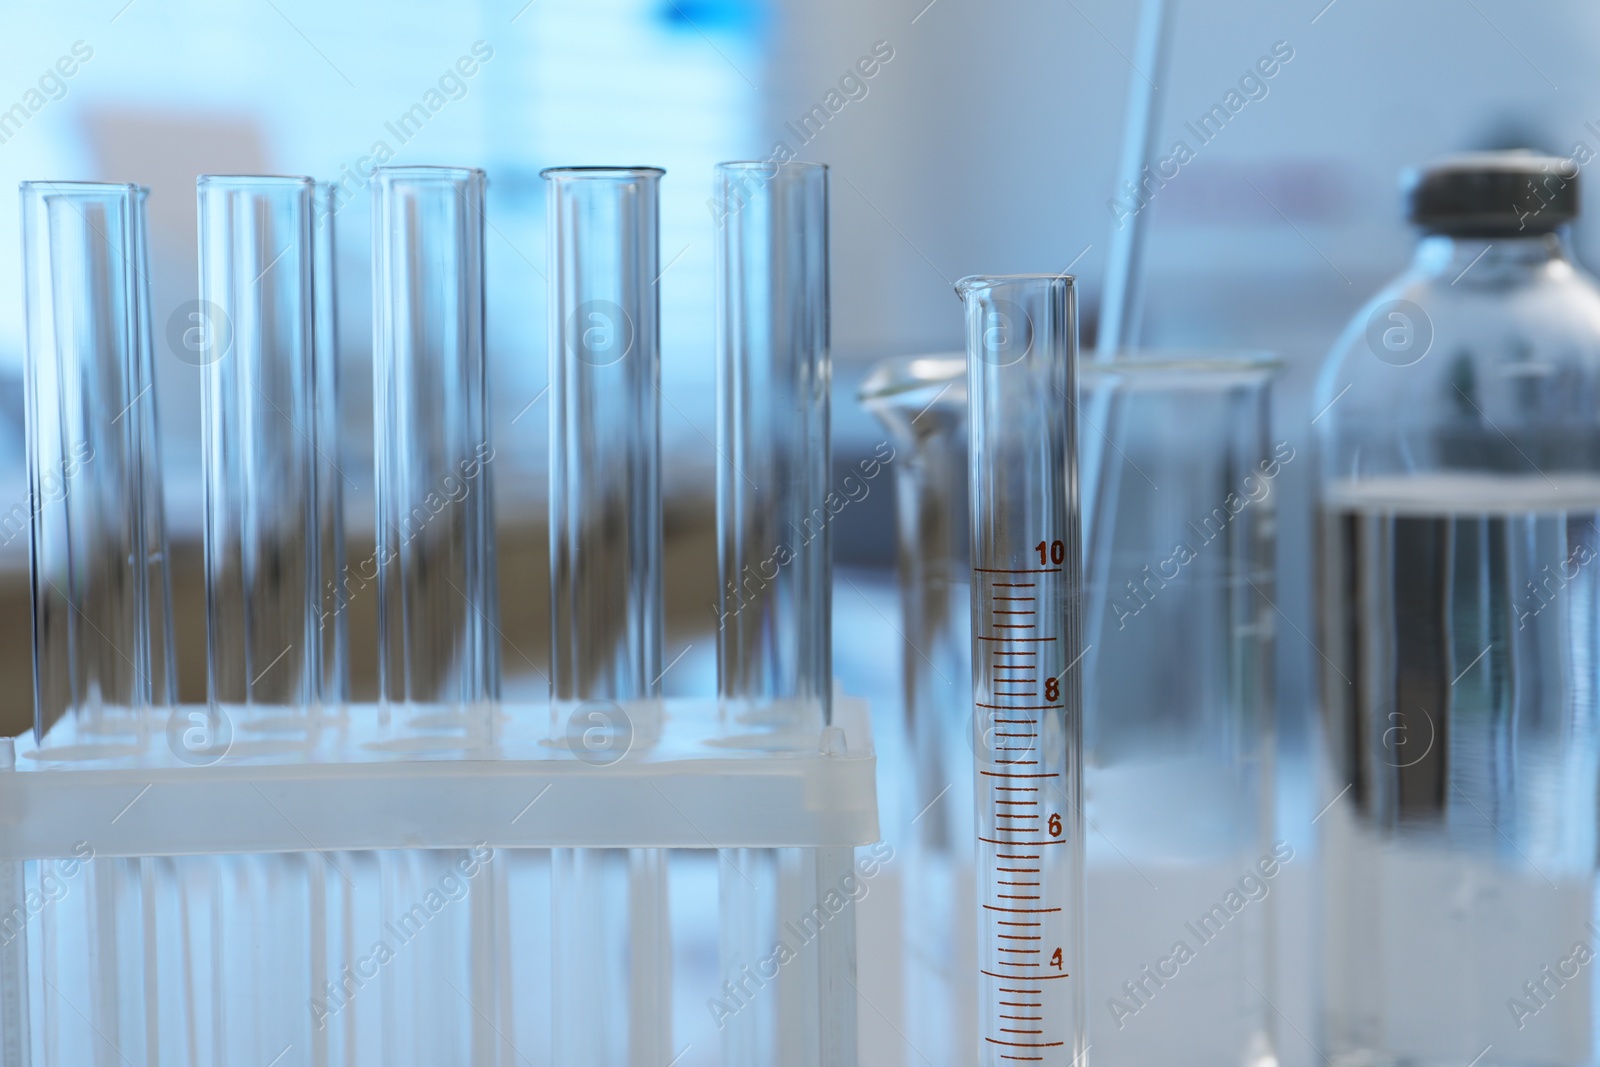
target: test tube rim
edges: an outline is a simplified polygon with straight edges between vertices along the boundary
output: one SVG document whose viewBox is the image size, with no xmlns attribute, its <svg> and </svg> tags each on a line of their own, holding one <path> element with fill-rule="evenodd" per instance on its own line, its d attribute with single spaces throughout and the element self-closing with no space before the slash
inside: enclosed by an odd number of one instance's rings
<svg viewBox="0 0 1600 1067">
<path fill-rule="evenodd" d="M 275 189 L 280 188 L 305 188 L 314 189 L 317 183 L 313 177 L 302 175 L 201 174 L 196 177 L 196 190 L 204 190 L 213 187 L 227 189 L 246 189 L 256 187 Z"/>
<path fill-rule="evenodd" d="M 444 184 L 477 183 L 487 185 L 487 172 L 481 168 L 465 166 L 430 164 L 408 164 L 391 166 L 380 166 L 374 169 L 373 180 L 387 185 L 398 179 L 417 181 L 431 180 Z"/>
<path fill-rule="evenodd" d="M 1061 282 L 1067 288 L 1076 287 L 1077 275 L 1041 272 L 997 275 L 972 275 L 964 277 L 954 283 L 955 294 L 962 299 L 969 294 L 1013 284 L 1041 281 Z"/>
<path fill-rule="evenodd" d="M 754 169 L 789 170 L 806 173 L 827 172 L 830 168 L 828 164 L 818 162 L 798 160 L 781 161 L 773 160 L 734 160 L 720 162 L 714 165 L 714 170 L 745 170 Z"/>
<path fill-rule="evenodd" d="M 148 188 L 137 183 L 125 182 L 105 182 L 74 180 L 31 179 L 19 181 L 19 192 L 24 195 L 61 195 L 69 193 L 97 194 L 104 195 L 111 194 L 148 195 Z"/>
<path fill-rule="evenodd" d="M 540 172 L 540 177 L 548 181 L 559 181 L 566 178 L 632 180 L 660 178 L 666 174 L 665 168 L 653 166 L 630 166 L 583 165 L 579 166 L 560 166 L 544 168 Z"/>
</svg>

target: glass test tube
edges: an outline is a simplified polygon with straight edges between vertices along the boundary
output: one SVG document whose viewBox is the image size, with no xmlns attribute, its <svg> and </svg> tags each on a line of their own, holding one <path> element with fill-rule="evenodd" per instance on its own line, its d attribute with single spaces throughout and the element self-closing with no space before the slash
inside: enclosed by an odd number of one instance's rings
<svg viewBox="0 0 1600 1067">
<path fill-rule="evenodd" d="M 202 443 L 205 478 L 205 544 L 210 706 L 225 718 L 217 727 L 304 733 L 316 724 L 315 704 L 321 685 L 321 595 L 317 480 L 319 461 L 313 302 L 312 180 L 299 177 L 203 176 L 198 180 L 201 299 L 212 317 L 213 350 L 205 354 Z"/>
<path fill-rule="evenodd" d="M 830 474 L 829 420 L 828 171 L 818 163 L 731 162 L 716 167 L 713 200 L 717 222 L 718 426 L 719 698 L 737 722 L 761 724 L 810 747 L 831 716 L 831 556 L 826 499 Z M 811 855 L 786 864 L 776 849 L 738 849 L 725 852 L 720 872 L 722 977 L 737 986 L 743 968 L 758 966 L 781 934 L 771 907 L 787 878 L 801 901 L 819 895 L 818 878 L 836 877 L 837 856 Z M 818 982 L 816 992 L 780 988 L 757 998 L 721 1026 L 723 1061 L 757 1066 L 785 1062 L 820 1036 L 807 1008 L 828 988 L 819 974 L 797 966 L 779 978 L 781 986 Z M 829 936 L 848 937 L 842 926 Z"/>
<path fill-rule="evenodd" d="M 662 613 L 660 494 L 658 263 L 658 180 L 664 172 L 651 168 L 562 168 L 543 171 L 548 187 L 550 419 L 550 480 L 553 708 L 563 718 L 586 701 L 626 702 L 658 696 Z"/>
<path fill-rule="evenodd" d="M 317 483 L 321 594 L 322 678 L 321 701 L 325 708 L 342 707 L 349 699 L 349 628 L 344 535 L 344 474 L 342 467 L 339 367 L 336 233 L 337 185 L 320 181 L 314 188 L 313 270 L 317 439 L 319 443 Z"/>
<path fill-rule="evenodd" d="M 434 706 L 449 734 L 486 742 L 499 687 L 498 628 L 484 342 L 483 244 L 485 175 L 477 169 L 434 167 L 378 168 L 373 202 L 374 372 L 380 701 Z"/>
<path fill-rule="evenodd" d="M 152 702 L 159 706 L 175 706 L 178 698 L 178 678 L 172 609 L 170 549 L 165 518 L 162 452 L 160 446 L 158 404 L 155 383 L 154 361 L 155 357 L 147 202 L 150 190 L 140 185 L 134 219 L 137 228 L 136 307 L 139 316 L 140 374 L 137 406 L 145 411 L 139 422 L 143 485 L 151 503 L 140 508 L 143 519 L 147 590 L 145 615 L 151 673 Z"/>
<path fill-rule="evenodd" d="M 720 600 L 718 627 L 719 691 L 747 719 L 757 703 L 788 702 L 792 723 L 814 731 L 831 718 L 831 559 L 826 498 L 830 473 L 829 410 L 827 168 L 821 164 L 736 162 L 716 167 L 718 338 L 718 516 Z"/>
<path fill-rule="evenodd" d="M 967 278 L 956 285 L 966 309 L 968 366 L 975 784 L 978 832 L 979 1063 L 1000 1067 L 1024 1058 L 1064 1067 L 1083 1053 L 1083 818 L 1081 804 L 1080 584 L 1081 576 L 1075 435 L 1076 308 L 1073 278 L 1055 274 Z"/>
<path fill-rule="evenodd" d="M 143 190 L 133 185 L 29 181 L 21 186 L 26 334 L 25 362 L 36 744 L 110 755 L 142 740 L 144 708 L 173 700 L 171 625 L 150 337 Z"/>
<path fill-rule="evenodd" d="M 548 351 L 551 397 L 549 500 L 552 619 L 552 730 L 581 760 L 605 766 L 658 735 L 662 620 L 658 276 L 659 268 L 658 168 L 584 168 L 546 169 L 548 230 Z M 613 852 L 563 848 L 553 852 L 554 1060 L 561 1063 L 648 1065 L 670 1062 L 671 964 L 666 917 L 666 852 L 659 850 Z M 627 960 L 603 949 L 596 932 L 619 921 L 608 886 L 625 879 L 631 951 Z"/>
</svg>

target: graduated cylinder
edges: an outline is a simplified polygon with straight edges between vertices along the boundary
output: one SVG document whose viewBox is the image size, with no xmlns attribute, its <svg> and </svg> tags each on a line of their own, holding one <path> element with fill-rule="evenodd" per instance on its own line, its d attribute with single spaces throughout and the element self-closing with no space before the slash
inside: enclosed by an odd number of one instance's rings
<svg viewBox="0 0 1600 1067">
<path fill-rule="evenodd" d="M 1002 1067 L 1022 1060 L 1060 1067 L 1077 1062 L 1083 1050 L 1083 828 L 1081 774 L 1081 571 L 1074 417 L 1076 324 L 1073 278 L 1051 275 L 965 278 L 956 288 L 966 304 L 972 580 L 972 669 L 978 874 L 979 1064 Z"/>
</svg>

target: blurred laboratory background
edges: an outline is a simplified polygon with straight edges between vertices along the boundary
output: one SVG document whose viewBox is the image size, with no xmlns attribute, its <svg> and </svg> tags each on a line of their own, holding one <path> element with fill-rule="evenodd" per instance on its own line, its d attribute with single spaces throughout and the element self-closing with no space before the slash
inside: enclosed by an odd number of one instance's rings
<svg viewBox="0 0 1600 1067">
<path fill-rule="evenodd" d="M 1572 0 L 1527 5 L 1505 0 L 1197 0 L 1176 4 L 1156 140 L 1167 176 L 1136 191 L 1116 187 L 1129 88 L 1153 74 L 1134 66 L 1137 5 L 1111 0 L 488 0 L 474 3 L 144 0 L 65 4 L 15 0 L 0 40 L 0 184 L 51 178 L 142 182 L 149 187 L 151 285 L 183 699 L 204 698 L 204 644 L 200 568 L 200 372 L 183 337 L 196 323 L 196 174 L 299 173 L 338 183 L 340 323 L 350 559 L 368 555 L 372 538 L 370 178 L 374 165 L 444 163 L 486 169 L 488 332 L 506 691 L 539 692 L 549 627 L 544 509 L 547 453 L 544 166 L 599 163 L 661 165 L 661 276 L 669 694 L 715 690 L 715 396 L 712 165 L 725 159 L 804 159 L 832 166 L 833 461 L 841 471 L 876 453 L 885 432 L 854 400 L 869 366 L 886 357 L 960 350 L 964 333 L 953 281 L 972 273 L 1069 272 L 1079 276 L 1085 347 L 1091 347 L 1112 234 L 1138 213 L 1148 225 L 1139 344 L 1269 350 L 1285 361 L 1273 398 L 1272 443 L 1309 458 L 1315 369 L 1354 310 L 1403 267 L 1412 250 L 1396 182 L 1402 168 L 1452 152 L 1519 147 L 1583 159 L 1600 150 L 1600 8 Z M 1280 836 L 1310 854 L 1318 805 L 1311 780 L 1316 662 L 1310 568 L 1312 462 L 1287 461 L 1278 480 L 1277 700 Z M 1 734 L 21 733 L 30 723 L 21 253 L 18 213 L 0 210 L 0 612 Z M 897 646 L 892 478 L 874 480 L 834 521 L 836 670 L 845 689 L 874 698 L 875 714 L 896 722 L 899 665 L 858 650 Z M 1310 979 L 1280 989 L 1282 1062 L 1316 1063 Z M 1281 896 L 1280 960 L 1310 951 L 1310 880 Z M 352 601 L 355 696 L 374 693 L 373 604 Z M 1572 234 L 1580 263 L 1600 253 L 1591 212 Z M 872 968 L 870 923 L 862 936 L 863 970 Z"/>
</svg>

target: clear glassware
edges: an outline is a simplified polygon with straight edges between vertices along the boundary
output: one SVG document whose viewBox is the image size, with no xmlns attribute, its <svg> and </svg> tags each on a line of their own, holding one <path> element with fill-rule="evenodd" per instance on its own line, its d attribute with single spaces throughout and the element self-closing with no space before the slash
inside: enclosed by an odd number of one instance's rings
<svg viewBox="0 0 1600 1067">
<path fill-rule="evenodd" d="M 978 1061 L 986 1067 L 1003 1067 L 1023 1056 L 1073 1063 L 1084 1053 L 1084 920 L 1082 772 L 1081 566 L 1074 394 L 1077 335 L 1074 279 L 1060 274 L 965 278 L 956 285 L 966 310 L 973 698 L 978 892 Z"/>
<path fill-rule="evenodd" d="M 1085 705 L 1085 786 L 1089 909 L 1086 974 L 1089 1038 L 1095 1063 L 1112 1067 L 1169 1062 L 1242 1065 L 1275 1064 L 1273 953 L 1277 879 L 1296 851 L 1274 840 L 1273 681 L 1275 480 L 1295 458 L 1292 447 L 1270 440 L 1272 359 L 1257 353 L 1143 351 L 1080 367 L 1082 438 L 1102 445 L 1086 514 Z"/>
<path fill-rule="evenodd" d="M 829 412 L 827 168 L 821 164 L 737 162 L 717 166 L 714 199 L 717 219 L 719 464 L 718 469 L 719 568 L 718 657 L 721 696 L 735 715 L 749 716 L 737 703 L 794 701 L 803 730 L 814 732 L 828 721 L 831 702 L 831 542 L 826 501 L 830 477 Z"/>
<path fill-rule="evenodd" d="M 1269 442 L 1270 381 L 1277 364 L 1255 353 L 1140 352 L 1109 363 L 1079 365 L 1080 441 L 1116 439 L 1118 448 L 1101 447 L 1102 469 L 1081 479 L 1096 497 L 1086 501 L 1084 708 L 1087 900 L 1094 917 L 1086 936 L 1087 1029 L 1095 1060 L 1116 1064 L 1188 1058 L 1207 1063 L 1261 1063 L 1272 1051 L 1270 1009 L 1246 981 L 1271 994 L 1272 880 L 1283 866 L 1272 831 L 1271 622 L 1273 499 L 1270 482 L 1294 456 Z M 949 930 L 970 911 L 971 847 L 964 834 L 973 796 L 950 766 L 972 746 L 967 674 L 950 650 L 968 647 L 965 357 L 951 354 L 886 361 L 863 386 L 863 401 L 891 430 L 896 450 L 908 769 L 880 760 L 880 773 L 910 795 L 901 804 L 911 823 L 885 826 L 885 836 L 905 853 L 906 1033 L 921 1063 L 964 1064 L 975 1019 L 974 948 Z M 1249 914 L 1231 917 L 1227 939 L 1200 946 L 1186 929 L 1248 875 Z M 1144 967 L 1179 968 L 1171 953 L 1176 939 L 1208 957 L 1203 978 L 1147 977 Z M 1200 550 L 1156 573 L 1182 543 Z M 1109 420 L 1090 425 L 1090 411 L 1109 413 Z"/>
<path fill-rule="evenodd" d="M 548 229 L 548 350 L 551 402 L 549 499 L 552 620 L 551 701 L 553 738 L 584 760 L 611 763 L 659 736 L 662 625 L 659 274 L 659 168 L 582 167 L 545 169 Z M 558 974 L 552 1036 L 555 1062 L 603 1065 L 671 1061 L 671 957 L 667 913 L 666 853 L 652 849 L 617 851 L 559 849 L 552 852 L 552 937 Z M 630 957 L 596 949 L 591 931 L 603 926 L 629 930 Z M 624 900 L 629 922 L 609 911 Z"/>
<path fill-rule="evenodd" d="M 550 271 L 549 344 L 551 411 L 550 495 L 552 618 L 552 710 L 562 720 L 586 700 L 634 701 L 658 696 L 662 623 L 659 393 L 658 182 L 664 172 L 654 168 L 579 167 L 546 169 Z"/>
<path fill-rule="evenodd" d="M 159 452 L 157 448 L 143 190 L 133 185 L 65 182 L 24 182 L 21 187 L 26 335 L 25 365 L 33 591 L 35 740 L 62 758 L 118 754 L 144 742 L 146 708 L 172 704 L 175 686 Z"/>
<path fill-rule="evenodd" d="M 152 666 L 152 696 L 157 705 L 174 706 L 178 700 L 178 674 L 173 626 L 171 557 L 164 502 L 164 467 L 159 431 L 159 406 L 155 388 L 155 351 L 147 204 L 150 188 L 139 186 L 139 205 L 134 217 L 138 226 L 137 309 L 140 316 L 141 372 L 139 405 L 147 408 L 141 421 L 144 484 L 155 499 L 155 505 L 143 508 L 149 592 L 147 602 L 149 653 Z"/>
<path fill-rule="evenodd" d="M 966 1067 L 976 1046 L 975 894 L 973 777 L 970 770 L 973 724 L 971 680 L 969 524 L 967 494 L 967 398 L 964 352 L 889 359 L 877 365 L 861 387 L 860 401 L 888 430 L 894 451 L 902 665 L 902 743 L 906 764 L 894 764 L 892 746 L 879 750 L 881 788 L 899 790 L 898 822 L 884 821 L 883 833 L 904 868 L 901 927 L 905 1017 L 896 1021 L 914 1052 L 906 1060 L 935 1067 Z"/>
<path fill-rule="evenodd" d="M 750 744 L 816 749 L 821 730 L 832 720 L 830 514 L 827 508 L 831 460 L 829 437 L 828 171 L 818 163 L 732 162 L 716 167 L 713 203 L 717 219 L 718 393 L 719 696 L 725 715 L 751 727 Z M 827 849 L 789 857 L 773 849 L 736 849 L 723 852 L 720 885 L 722 972 L 735 989 L 785 935 L 775 901 L 818 899 L 852 869 L 853 849 Z M 853 1027 L 855 990 L 828 988 L 821 971 L 799 966 L 778 972 L 779 989 L 728 1019 L 722 1031 L 723 1061 L 759 1067 L 777 1064 L 818 1040 L 815 1055 L 832 1064 L 845 1061 L 827 1046 Z M 826 929 L 819 953 L 853 944 L 852 910 Z M 821 1013 L 783 1009 L 815 998 Z"/>
<path fill-rule="evenodd" d="M 201 299 L 215 317 L 211 350 L 205 352 L 202 434 L 205 481 L 205 524 L 209 702 L 217 736 L 250 733 L 257 748 L 308 742 L 315 727 L 322 680 L 320 619 L 323 594 L 319 553 L 306 548 L 320 544 L 318 481 L 320 454 L 313 296 L 312 182 L 308 177 L 206 176 L 198 179 Z M 238 737 L 229 747 L 245 752 Z"/>
<path fill-rule="evenodd" d="M 485 176 L 476 169 L 436 167 L 381 167 L 374 177 L 374 370 L 380 704 L 403 710 L 412 728 L 423 726 L 445 743 L 486 743 L 491 740 L 492 704 L 499 696 L 498 621 L 484 339 L 483 241 Z"/>
<path fill-rule="evenodd" d="M 1600 290 L 1569 260 L 1561 228 L 1577 214 L 1577 163 L 1522 153 L 1495 153 L 1444 160 L 1410 176 L 1408 208 L 1422 236 L 1411 266 L 1356 315 L 1324 364 L 1314 401 L 1320 475 L 1319 584 L 1327 763 L 1325 808 L 1318 818 L 1324 870 L 1324 1029 L 1329 1057 L 1340 1064 L 1588 1064 L 1596 1061 L 1595 894 L 1600 567 Z"/>
<path fill-rule="evenodd" d="M 313 266 L 316 392 L 319 448 L 317 479 L 321 581 L 322 688 L 320 694 L 325 714 L 346 704 L 350 698 L 348 588 L 351 581 L 346 568 L 344 529 L 344 493 L 346 480 L 341 437 L 342 420 L 339 357 L 336 226 L 338 188 L 334 183 L 318 182 L 314 191 L 314 233 Z"/>
</svg>

